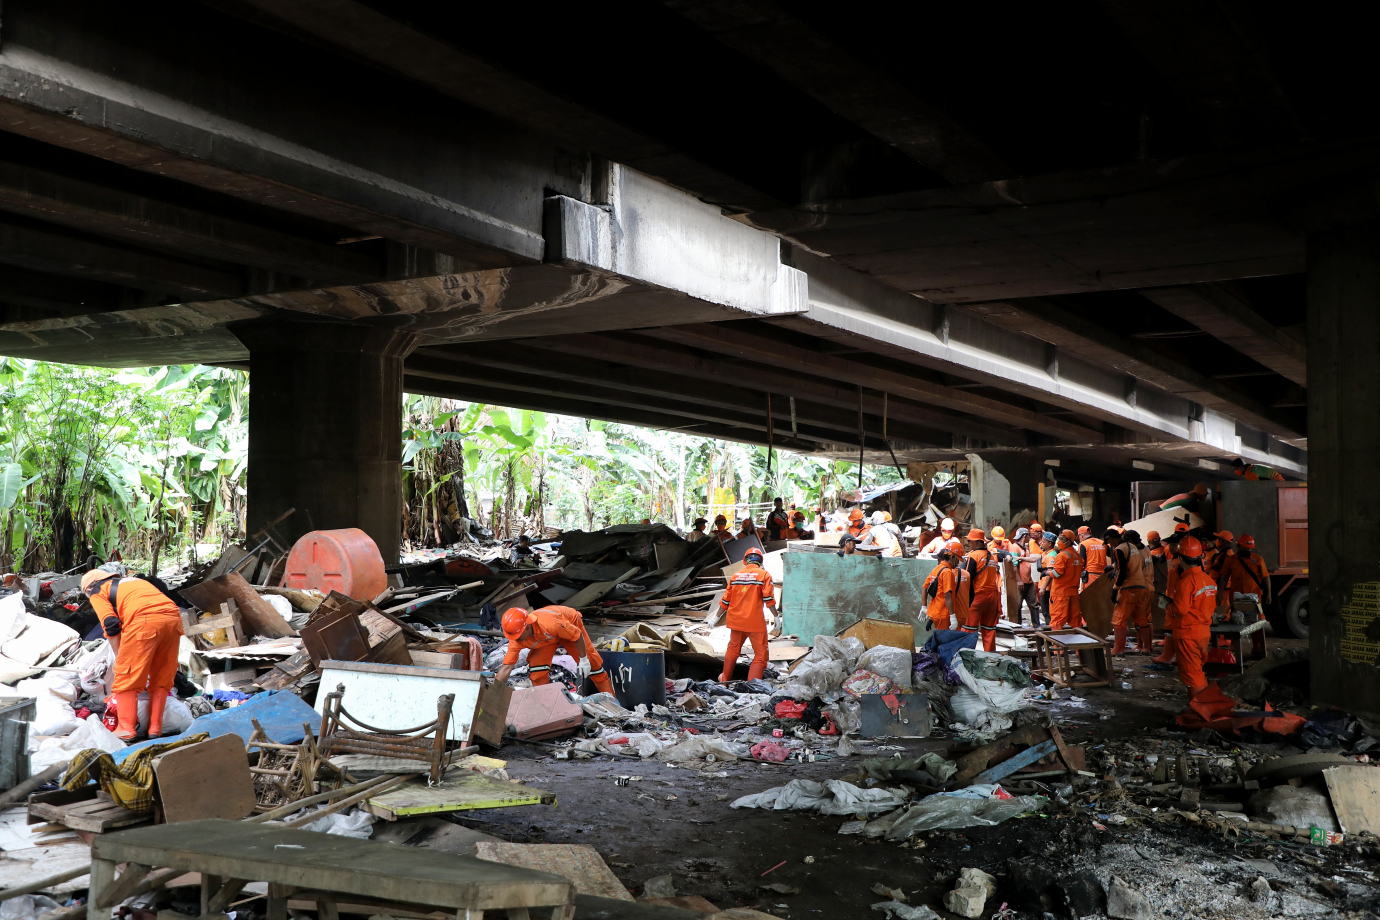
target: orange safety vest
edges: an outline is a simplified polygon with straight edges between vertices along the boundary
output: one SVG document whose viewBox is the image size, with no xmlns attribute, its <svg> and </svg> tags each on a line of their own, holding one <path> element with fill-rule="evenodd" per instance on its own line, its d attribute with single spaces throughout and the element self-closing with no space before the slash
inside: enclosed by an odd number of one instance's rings
<svg viewBox="0 0 1380 920">
<path fill-rule="evenodd" d="M 1057 553 L 1053 563 L 1054 575 L 1051 590 L 1051 597 L 1059 597 L 1076 596 L 1079 592 L 1079 586 L 1083 569 L 1083 563 L 1080 557 L 1070 548 L 1065 548 Z"/>
<path fill-rule="evenodd" d="M 1179 579 L 1172 597 L 1179 614 L 1179 628 L 1204 636 L 1209 634 L 1213 614 L 1217 605 L 1217 583 L 1199 566 L 1190 566 Z"/>
<path fill-rule="evenodd" d="M 732 631 L 759 632 L 767 629 L 762 609 L 764 604 L 774 602 L 774 586 L 771 576 L 761 566 L 749 563 L 731 577 L 726 591 L 720 601 L 720 608 L 728 613 L 725 623 Z"/>
<path fill-rule="evenodd" d="M 965 567 L 973 583 L 973 592 L 976 597 L 986 597 L 1000 592 L 1000 571 L 992 554 L 986 550 L 973 550 L 968 555 L 968 563 Z"/>
<path fill-rule="evenodd" d="M 1105 572 L 1107 557 L 1106 545 L 1099 539 L 1090 536 L 1080 544 L 1085 562 L 1085 569 L 1089 575 L 1101 574 Z"/>
</svg>

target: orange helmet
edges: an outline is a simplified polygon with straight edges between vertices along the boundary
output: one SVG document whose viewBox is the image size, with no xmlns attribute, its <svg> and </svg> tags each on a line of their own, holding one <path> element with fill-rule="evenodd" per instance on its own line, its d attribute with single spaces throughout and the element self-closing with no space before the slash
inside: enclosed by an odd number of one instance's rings
<svg viewBox="0 0 1380 920">
<path fill-rule="evenodd" d="M 802 521 L 806 518 L 804 512 L 797 510 L 792 514 L 792 519 Z"/>
<path fill-rule="evenodd" d="M 1203 549 L 1201 542 L 1195 537 L 1190 536 L 1182 539 L 1179 543 L 1177 551 L 1177 555 L 1190 561 L 1202 559 Z"/>
<path fill-rule="evenodd" d="M 742 561 L 745 563 L 751 563 L 760 564 L 763 559 L 763 553 L 761 549 L 755 546 L 747 548 Z"/>
<path fill-rule="evenodd" d="M 974 528 L 969 531 L 968 538 L 971 541 L 983 541 L 987 538 L 985 532 L 980 529 Z"/>
<path fill-rule="evenodd" d="M 1061 533 L 1057 542 L 1059 542 L 1066 546 L 1072 546 L 1076 541 L 1076 536 L 1072 530 L 1065 529 Z"/>
<path fill-rule="evenodd" d="M 501 623 L 503 633 L 510 641 L 514 641 L 521 635 L 527 624 L 528 611 L 521 608 L 513 607 L 504 612 Z"/>
<path fill-rule="evenodd" d="M 1081 526 L 1077 529 L 1077 536 L 1081 536 L 1088 535 L 1091 533 L 1089 526 L 1085 525 Z"/>
<path fill-rule="evenodd" d="M 996 540 L 1000 540 L 1005 538 L 1005 531 L 1003 527 L 999 526 L 992 527 L 992 537 Z"/>
<path fill-rule="evenodd" d="M 727 524 L 727 518 L 722 514 L 720 514 L 715 516 L 714 525 Z"/>
<path fill-rule="evenodd" d="M 945 549 L 948 549 L 952 553 L 960 556 L 964 554 L 964 549 L 960 541 L 956 539 L 951 539 L 945 543 Z"/>
<path fill-rule="evenodd" d="M 955 522 L 950 518 L 944 518 L 941 522 L 941 532 L 945 532 L 952 533 L 955 528 Z"/>
<path fill-rule="evenodd" d="M 1248 534 L 1243 534 L 1237 542 L 1239 547 L 1245 549 L 1255 549 L 1256 545 L 1256 542 L 1253 536 Z"/>
<path fill-rule="evenodd" d="M 1188 533 L 1190 528 L 1188 526 L 1186 522 L 1176 522 L 1174 530 L 1175 533 Z"/>
<path fill-rule="evenodd" d="M 81 592 L 90 596 L 92 589 L 99 590 L 100 586 L 107 580 L 119 577 L 114 573 L 100 569 L 92 569 L 81 576 L 80 586 Z"/>
<path fill-rule="evenodd" d="M 1038 534 L 1043 533 L 1044 529 L 1042 525 L 1037 521 L 1034 521 L 1030 524 L 1029 529 L 1032 534 Z"/>
<path fill-rule="evenodd" d="M 864 512 L 859 508 L 855 508 L 850 511 L 849 520 L 853 522 L 858 522 L 864 520 Z"/>
<path fill-rule="evenodd" d="M 1229 531 L 1224 530 L 1212 535 L 1217 539 L 1221 540 L 1227 543 L 1234 542 L 1235 539 L 1233 534 Z"/>
<path fill-rule="evenodd" d="M 1147 533 L 1145 538 L 1147 542 L 1152 542 L 1160 539 L 1160 535 L 1158 531 L 1154 531 L 1152 530 Z"/>
</svg>

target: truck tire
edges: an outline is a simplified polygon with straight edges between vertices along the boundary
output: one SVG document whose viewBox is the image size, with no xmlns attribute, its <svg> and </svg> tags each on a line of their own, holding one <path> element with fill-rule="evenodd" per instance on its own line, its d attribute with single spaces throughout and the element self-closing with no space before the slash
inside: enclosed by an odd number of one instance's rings
<svg viewBox="0 0 1380 920">
<path fill-rule="evenodd" d="M 1292 637 L 1306 640 L 1309 636 L 1308 601 L 1309 592 L 1307 586 L 1299 586 L 1290 591 L 1274 608 L 1270 621 L 1276 633 L 1283 637 Z"/>
</svg>

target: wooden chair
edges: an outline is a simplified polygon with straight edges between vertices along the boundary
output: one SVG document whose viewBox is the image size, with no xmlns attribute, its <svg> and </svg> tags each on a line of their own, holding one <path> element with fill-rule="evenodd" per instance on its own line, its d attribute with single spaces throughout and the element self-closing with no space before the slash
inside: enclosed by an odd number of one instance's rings
<svg viewBox="0 0 1380 920">
<path fill-rule="evenodd" d="M 319 737 L 321 754 L 326 758 L 342 753 L 355 753 L 419 761 L 430 765 L 430 783 L 439 783 L 449 763 L 446 749 L 448 729 L 454 697 L 451 693 L 439 696 L 437 702 L 437 718 L 426 724 L 405 729 L 384 729 L 369 725 L 352 716 L 343 706 L 344 684 L 339 684 L 336 690 L 327 695 Z M 346 726 L 346 720 L 363 731 Z"/>
<path fill-rule="evenodd" d="M 246 746 L 251 755 L 257 751 L 259 755 L 257 765 L 250 768 L 253 779 L 257 812 L 266 812 L 291 802 L 311 796 L 325 789 L 340 788 L 346 780 L 341 771 L 326 760 L 319 748 L 307 724 L 303 722 L 304 738 L 299 744 L 282 744 L 271 741 L 257 719 L 250 719 L 255 730 Z"/>
</svg>

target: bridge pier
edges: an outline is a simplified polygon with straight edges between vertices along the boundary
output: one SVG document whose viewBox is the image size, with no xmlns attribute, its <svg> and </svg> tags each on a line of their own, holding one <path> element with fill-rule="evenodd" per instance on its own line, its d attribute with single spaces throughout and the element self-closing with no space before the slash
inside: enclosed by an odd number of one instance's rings
<svg viewBox="0 0 1380 920">
<path fill-rule="evenodd" d="M 1315 704 L 1336 705 L 1349 712 L 1380 713 L 1380 497 L 1377 459 L 1380 455 L 1380 245 L 1380 223 L 1374 222 L 1317 234 L 1309 238 L 1307 331 L 1310 374 L 1308 391 L 1310 616 L 1311 680 Z"/>
<path fill-rule="evenodd" d="M 418 342 L 415 334 L 392 327 L 302 319 L 271 319 L 235 324 L 230 328 L 250 352 L 250 380 L 247 533 L 252 534 L 291 507 L 298 511 L 277 529 L 291 541 L 310 530 L 357 527 L 371 535 L 388 565 L 398 561 L 401 519 L 401 444 L 403 360 Z"/>
</svg>

